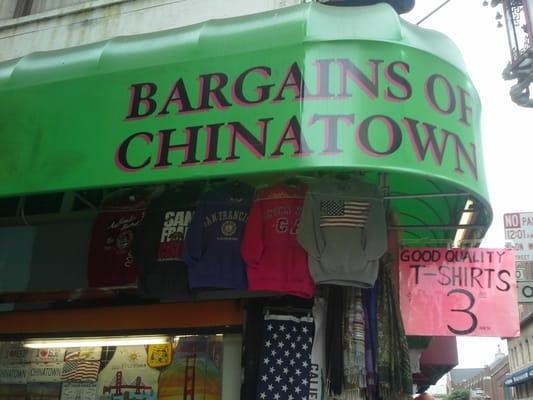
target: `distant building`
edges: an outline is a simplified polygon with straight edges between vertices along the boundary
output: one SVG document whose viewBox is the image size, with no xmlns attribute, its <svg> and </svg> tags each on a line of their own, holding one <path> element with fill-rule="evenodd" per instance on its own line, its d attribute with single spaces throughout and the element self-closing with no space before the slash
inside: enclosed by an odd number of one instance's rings
<svg viewBox="0 0 533 400">
<path fill-rule="evenodd" d="M 458 368 L 454 369 L 448 373 L 447 382 L 447 392 L 450 393 L 457 389 L 465 389 L 470 390 L 472 400 L 512 400 L 510 391 L 504 384 L 509 372 L 509 366 L 508 357 L 498 349 L 494 361 L 489 365 L 482 368 Z"/>
<path fill-rule="evenodd" d="M 520 322 L 521 333 L 519 338 L 508 339 L 510 373 L 506 376 L 505 384 L 508 388 L 512 388 L 513 398 L 515 400 L 531 399 L 533 396 L 533 361 L 532 357 L 533 349 L 533 319 L 532 304 L 519 304 L 521 321 Z"/>
<path fill-rule="evenodd" d="M 510 368 L 509 363 L 509 357 L 500 353 L 504 356 L 499 359 L 494 360 L 489 366 L 491 373 L 491 380 L 492 398 L 495 400 L 512 400 L 512 395 L 511 391 L 504 383 L 509 373 Z"/>
<path fill-rule="evenodd" d="M 478 375 L 483 373 L 484 368 L 455 368 L 449 372 L 447 378 L 447 393 L 450 393 L 456 389 L 464 389 L 466 382 L 468 382 Z"/>
</svg>

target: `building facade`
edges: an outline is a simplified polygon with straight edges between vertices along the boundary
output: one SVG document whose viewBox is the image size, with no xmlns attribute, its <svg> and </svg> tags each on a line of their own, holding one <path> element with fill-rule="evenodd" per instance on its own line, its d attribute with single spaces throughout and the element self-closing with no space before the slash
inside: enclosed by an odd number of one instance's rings
<svg viewBox="0 0 533 400">
<path fill-rule="evenodd" d="M 32 52 L 62 49 L 103 41 L 119 36 L 139 34 L 192 25 L 209 20 L 239 16 L 276 9 L 306 2 L 302 0 L 260 0 L 256 1 L 238 0 L 232 1 L 229 7 L 226 2 L 214 0 L 201 1 L 187 0 L 178 2 L 170 0 L 16 0 L 0 2 L 0 62 L 21 57 Z"/>
<path fill-rule="evenodd" d="M 511 391 L 505 386 L 504 382 L 509 372 L 509 364 L 508 357 L 498 350 L 494 360 L 491 364 L 481 368 L 458 368 L 451 371 L 447 376 L 447 394 L 458 389 L 465 389 L 470 391 L 472 399 L 511 400 Z"/>
<path fill-rule="evenodd" d="M 466 383 L 467 382 L 473 379 L 477 376 L 483 374 L 485 368 L 455 368 L 447 374 L 447 378 L 446 387 L 447 393 L 450 393 L 456 389 L 465 389 Z"/>
<path fill-rule="evenodd" d="M 510 372 L 505 381 L 506 385 L 512 389 L 513 395 L 513 399 L 531 399 L 533 395 L 533 313 L 530 312 L 530 306 L 522 303 L 521 308 L 521 333 L 519 338 L 512 339 L 508 339 Z"/>
</svg>

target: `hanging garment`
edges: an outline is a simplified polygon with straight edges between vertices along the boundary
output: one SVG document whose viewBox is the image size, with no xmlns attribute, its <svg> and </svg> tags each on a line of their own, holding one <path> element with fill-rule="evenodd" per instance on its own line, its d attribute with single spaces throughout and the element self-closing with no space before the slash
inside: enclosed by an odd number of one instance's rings
<svg viewBox="0 0 533 400">
<path fill-rule="evenodd" d="M 344 372 L 343 361 L 343 335 L 344 313 L 345 302 L 343 289 L 339 286 L 332 285 L 328 288 L 327 307 L 326 336 L 326 364 L 328 391 L 330 395 L 340 395 L 342 392 Z"/>
<path fill-rule="evenodd" d="M 366 380 L 365 347 L 365 319 L 360 288 L 345 288 L 344 340 L 343 351 L 344 382 L 342 395 L 336 398 L 343 400 L 353 400 L 365 398 Z"/>
<path fill-rule="evenodd" d="M 378 335 L 377 346 L 377 359 L 378 389 L 380 399 L 387 400 L 403 395 L 412 395 L 412 379 L 407 341 L 404 330 L 399 307 L 397 302 L 390 272 L 392 261 L 392 255 L 388 254 L 383 258 L 377 286 L 377 295 L 378 299 L 377 308 L 377 331 Z"/>
<path fill-rule="evenodd" d="M 339 180 L 330 177 L 322 179 L 311 185 L 308 189 L 298 229 L 298 240 L 308 253 L 308 261 L 309 269 L 315 283 L 326 283 L 367 288 L 373 286 L 378 272 L 378 260 L 386 249 L 387 241 L 385 217 L 385 210 L 383 204 L 383 197 L 376 186 L 364 182 Z"/>
<path fill-rule="evenodd" d="M 240 252 L 241 242 L 253 195 L 253 188 L 243 183 L 236 183 L 222 186 L 209 192 L 201 199 L 189 228 L 185 242 L 183 257 L 188 266 L 189 276 L 189 284 L 191 288 L 224 288 L 243 289 L 247 287 L 245 265 Z"/>
<path fill-rule="evenodd" d="M 188 291 L 188 279 L 187 266 L 182 259 L 182 249 L 186 234 L 194 213 L 196 197 L 193 193 L 184 190 L 166 193 L 151 202 L 147 208 L 145 218 L 137 230 L 133 245 L 133 253 L 138 270 L 138 289 L 144 296 L 170 296 Z"/>
<path fill-rule="evenodd" d="M 256 399 L 261 400 L 291 400 L 308 399 L 310 384 L 309 380 L 311 368 L 311 352 L 313 344 L 314 327 L 312 317 L 307 316 L 301 317 L 289 315 L 265 315 L 264 319 L 263 330 L 264 341 L 262 349 L 262 361 L 260 366 Z"/>
<path fill-rule="evenodd" d="M 377 387 L 376 364 L 377 342 L 377 317 L 376 313 L 377 306 L 376 287 L 368 289 L 361 289 L 362 294 L 363 304 L 365 315 L 365 352 L 367 393 L 367 400 L 377 400 Z"/>
<path fill-rule="evenodd" d="M 409 351 L 410 365 L 412 374 L 414 374 L 421 373 L 420 364 L 420 358 L 423 351 L 423 349 L 409 349 Z"/>
<path fill-rule="evenodd" d="M 90 287 L 103 287 L 122 286 L 134 284 L 137 278 L 137 270 L 131 250 L 132 243 L 136 229 L 143 219 L 148 199 L 141 197 L 133 197 L 127 193 L 123 196 L 116 197 L 104 203 L 93 225 L 88 257 L 88 278 Z"/>
<path fill-rule="evenodd" d="M 314 285 L 307 266 L 307 255 L 296 239 L 296 229 L 300 216 L 305 194 L 305 186 L 301 185 L 291 187 L 285 184 L 280 184 L 263 190 L 258 193 L 251 209 L 244 235 L 241 248 L 241 254 L 247 266 L 248 289 L 252 291 L 273 291 L 282 292 L 306 298 L 312 297 L 314 292 Z"/>
<path fill-rule="evenodd" d="M 327 400 L 327 391 L 326 358 L 325 350 L 326 348 L 326 312 L 327 304 L 325 298 L 317 297 L 315 299 L 315 303 L 312 310 L 315 327 L 314 334 L 314 338 L 311 357 L 311 363 L 309 400 Z"/>
</svg>

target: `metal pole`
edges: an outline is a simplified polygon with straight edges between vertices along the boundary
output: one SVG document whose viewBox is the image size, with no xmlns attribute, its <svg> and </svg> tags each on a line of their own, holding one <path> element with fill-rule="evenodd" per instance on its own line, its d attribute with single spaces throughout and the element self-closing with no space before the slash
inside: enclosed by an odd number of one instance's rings
<svg viewBox="0 0 533 400">
<path fill-rule="evenodd" d="M 395 195 L 386 196 L 383 198 L 389 200 L 406 199 L 429 198 L 450 197 L 460 197 L 469 196 L 471 193 L 457 192 L 452 192 L 448 193 L 437 193 L 417 194 Z"/>
<path fill-rule="evenodd" d="M 392 225 L 387 228 L 393 230 L 408 230 L 412 229 L 417 230 L 426 230 L 439 229 L 445 230 L 468 229 L 481 229 L 486 227 L 483 225 Z"/>
<path fill-rule="evenodd" d="M 427 15 L 416 23 L 416 25 L 419 25 L 434 14 L 452 0 L 447 0 L 442 3 L 442 4 L 432 11 Z"/>
</svg>

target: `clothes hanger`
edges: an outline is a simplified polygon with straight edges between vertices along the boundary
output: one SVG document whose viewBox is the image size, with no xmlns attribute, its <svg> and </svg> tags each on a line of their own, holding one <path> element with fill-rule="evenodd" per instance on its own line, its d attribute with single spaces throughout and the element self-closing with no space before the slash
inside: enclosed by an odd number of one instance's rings
<svg viewBox="0 0 533 400">
<path fill-rule="evenodd" d="M 317 180 L 317 176 L 313 175 L 297 174 L 288 174 L 284 176 L 283 176 L 279 179 L 278 179 L 276 183 L 280 183 L 285 184 L 289 186 L 297 186 L 303 184 L 309 184 L 314 182 Z"/>
<path fill-rule="evenodd" d="M 144 187 L 135 187 L 131 188 L 121 188 L 104 194 L 101 202 L 101 206 L 105 206 L 106 204 L 114 201 L 119 198 L 127 198 L 129 204 L 134 204 L 138 202 L 138 201 L 147 200 L 152 197 L 151 196 L 154 191 Z"/>
</svg>

